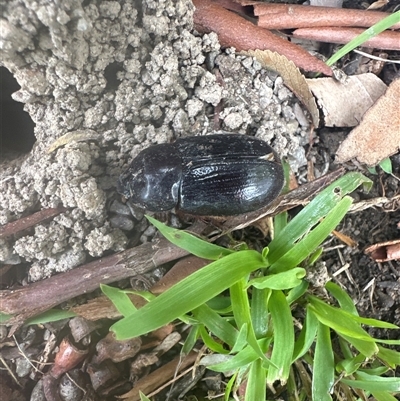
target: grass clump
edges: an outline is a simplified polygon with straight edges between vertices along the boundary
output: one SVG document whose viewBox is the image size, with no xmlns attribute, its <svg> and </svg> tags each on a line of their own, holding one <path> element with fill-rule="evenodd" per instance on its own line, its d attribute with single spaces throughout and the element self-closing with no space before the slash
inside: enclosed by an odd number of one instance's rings
<svg viewBox="0 0 400 401">
<path fill-rule="evenodd" d="M 320 246 L 346 214 L 353 202 L 349 194 L 361 184 L 370 184 L 369 180 L 359 173 L 349 173 L 325 189 L 306 207 L 289 222 L 285 213 L 275 217 L 275 237 L 262 252 L 246 249 L 236 251 L 211 244 L 186 232 L 170 228 L 152 218 L 148 218 L 168 240 L 193 254 L 213 261 L 157 297 L 147 293 L 148 303 L 141 309 L 135 309 L 124 292 L 103 285 L 104 290 L 124 317 L 110 328 L 120 340 L 145 334 L 177 319 L 192 324 L 181 353 L 186 355 L 201 339 L 211 352 L 202 358 L 201 363 L 212 370 L 225 373 L 229 378 L 223 400 L 232 400 L 241 384 L 246 383 L 245 401 L 263 401 L 267 399 L 267 388 L 286 386 L 292 400 L 328 401 L 334 399 L 358 400 L 372 396 L 379 401 L 395 400 L 394 394 L 400 391 L 400 381 L 393 372 L 400 363 L 400 353 L 385 347 L 400 342 L 373 338 L 363 327 L 368 326 L 390 329 L 399 329 L 395 325 L 377 320 L 360 317 L 350 296 L 335 283 L 329 281 L 319 297 L 306 280 L 307 269 L 321 256 Z"/>
</svg>

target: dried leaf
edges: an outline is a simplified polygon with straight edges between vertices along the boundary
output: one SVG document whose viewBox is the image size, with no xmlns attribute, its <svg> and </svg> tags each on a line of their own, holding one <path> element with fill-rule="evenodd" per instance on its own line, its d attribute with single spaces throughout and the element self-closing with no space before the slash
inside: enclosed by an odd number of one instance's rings
<svg viewBox="0 0 400 401">
<path fill-rule="evenodd" d="M 396 153 L 400 148 L 400 115 L 399 111 L 400 101 L 400 78 L 391 83 L 385 94 L 379 98 L 375 104 L 366 112 L 360 124 L 350 132 L 349 136 L 343 141 L 338 150 L 336 156 L 336 161 L 340 163 L 347 161 L 355 157 L 359 161 L 373 167 L 383 159 Z"/>
<path fill-rule="evenodd" d="M 324 114 L 325 125 L 329 127 L 357 126 L 365 112 L 373 105 L 378 98 L 384 94 L 387 87 L 380 79 L 373 74 L 367 73 L 349 77 L 345 84 L 339 82 L 331 78 L 326 78 L 308 79 L 306 80 L 312 92 L 317 99 L 318 103 Z"/>
<path fill-rule="evenodd" d="M 389 3 L 389 0 L 378 0 L 371 4 L 367 9 L 368 10 L 373 10 L 378 9 L 383 7 Z"/>
<path fill-rule="evenodd" d="M 396 239 L 398 240 L 393 240 L 375 244 L 365 249 L 365 253 L 378 262 L 383 262 L 391 260 L 400 260 L 400 239 Z"/>
<path fill-rule="evenodd" d="M 314 127 L 318 127 L 319 123 L 319 112 L 314 98 L 310 91 L 307 81 L 293 62 L 289 60 L 284 56 L 272 51 L 267 50 L 261 51 L 262 50 L 249 51 L 245 52 L 245 53 L 256 58 L 264 68 L 272 69 L 278 73 L 282 78 L 285 84 L 296 96 L 300 100 L 310 113 Z"/>
</svg>

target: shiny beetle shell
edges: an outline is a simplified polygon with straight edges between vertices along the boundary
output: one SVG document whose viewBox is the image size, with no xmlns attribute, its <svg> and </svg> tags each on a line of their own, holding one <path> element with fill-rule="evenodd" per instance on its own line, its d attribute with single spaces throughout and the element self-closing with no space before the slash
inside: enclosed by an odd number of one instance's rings
<svg viewBox="0 0 400 401">
<path fill-rule="evenodd" d="M 128 168 L 119 178 L 117 190 L 132 202 L 150 211 L 164 211 L 176 208 L 183 212 L 196 215 L 221 216 L 235 215 L 252 211 L 267 205 L 279 195 L 284 183 L 283 169 L 278 156 L 268 144 L 256 138 L 237 134 L 214 134 L 216 135 L 182 138 L 171 144 L 154 145 L 140 152 Z"/>
</svg>

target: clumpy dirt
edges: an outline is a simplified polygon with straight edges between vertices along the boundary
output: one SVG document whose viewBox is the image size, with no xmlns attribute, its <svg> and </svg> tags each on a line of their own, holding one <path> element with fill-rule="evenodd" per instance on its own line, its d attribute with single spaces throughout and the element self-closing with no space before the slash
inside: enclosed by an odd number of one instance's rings
<svg viewBox="0 0 400 401">
<path fill-rule="evenodd" d="M 42 0 L 15 0 L 1 2 L 1 67 L 2 86 L 15 79 L 21 87 L 8 99 L 2 99 L 2 105 L 20 102 L 34 124 L 34 142 L 29 134 L 13 141 L 9 130 L 30 131 L 29 123 L 14 117 L 12 113 L 3 113 L 0 147 L 0 226 L 42 209 L 64 206 L 67 211 L 23 234 L 0 240 L 0 263 L 24 272 L 10 284 L 30 283 L 72 269 L 89 261 L 150 240 L 155 232 L 140 215 L 134 218 L 115 189 L 117 177 L 141 150 L 153 144 L 170 142 L 180 137 L 223 131 L 253 135 L 270 143 L 280 155 L 288 160 L 300 183 L 306 182 L 308 162 L 312 161 L 316 178 L 334 167 L 334 152 L 347 133 L 339 129 L 316 131 L 312 134 L 299 102 L 275 73 L 264 70 L 255 59 L 236 54 L 232 49 L 221 50 L 215 34 L 199 36 L 192 28 L 193 7 L 189 1 L 125 0 L 121 1 L 67 0 L 61 2 Z M 350 267 L 335 277 L 353 297 L 362 315 L 376 317 L 400 325 L 400 263 L 396 261 L 378 264 L 362 253 L 365 246 L 398 237 L 399 204 L 386 211 L 378 207 L 347 215 L 339 229 L 359 243 L 353 249 L 332 238 L 324 257 L 329 273 L 333 274 L 348 262 Z M 374 188 L 370 194 L 356 193 L 355 198 L 393 197 L 399 193 L 399 181 L 381 172 L 374 179 Z M 394 175 L 399 176 L 399 159 L 393 157 Z M 22 140 L 29 143 L 28 149 L 19 145 Z M 27 377 L 29 370 L 25 369 L 20 377 Z"/>
</svg>

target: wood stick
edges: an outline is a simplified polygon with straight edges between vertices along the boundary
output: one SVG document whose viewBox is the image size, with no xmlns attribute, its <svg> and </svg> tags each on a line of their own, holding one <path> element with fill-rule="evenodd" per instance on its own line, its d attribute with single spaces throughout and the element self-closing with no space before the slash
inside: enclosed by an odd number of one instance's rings
<svg viewBox="0 0 400 401">
<path fill-rule="evenodd" d="M 350 28 L 328 27 L 320 27 L 318 28 L 301 28 L 293 31 L 293 37 L 323 42 L 343 44 L 347 43 L 364 31 L 362 28 Z M 385 31 L 370 39 L 362 44 L 362 47 L 375 48 L 389 50 L 400 50 L 400 32 L 394 31 Z"/>
<path fill-rule="evenodd" d="M 328 76 L 332 76 L 332 70 L 325 63 L 309 54 L 306 50 L 283 39 L 262 28 L 256 26 L 240 16 L 208 0 L 192 0 L 196 8 L 194 15 L 194 21 L 195 29 L 203 33 L 216 32 L 222 46 L 227 47 L 235 47 L 238 51 L 245 50 L 271 50 L 283 55 L 294 62 L 295 65 L 307 71 L 321 72 Z"/>
<path fill-rule="evenodd" d="M 323 27 L 333 26 L 337 27 L 341 26 L 356 27 L 370 27 L 389 15 L 389 13 L 376 11 L 349 9 L 343 9 L 327 7 L 318 7 L 298 5 L 278 4 L 261 3 L 263 4 L 253 4 L 254 14 L 259 17 L 257 25 L 267 29 L 285 29 L 300 28 Z M 400 29 L 400 22 L 390 28 L 393 29 Z"/>
<path fill-rule="evenodd" d="M 15 234 L 21 231 L 25 230 L 34 226 L 42 222 L 58 215 L 66 211 L 67 209 L 63 207 L 53 208 L 44 209 L 31 215 L 27 216 L 6 224 L 0 228 L 0 238 L 4 238 Z"/>
<path fill-rule="evenodd" d="M 167 262 L 183 257 L 188 253 L 173 245 L 165 239 L 159 239 L 89 263 L 64 273 L 59 274 L 46 279 L 15 290 L 6 290 L 0 291 L 0 312 L 18 316 L 17 321 L 20 322 L 31 316 L 36 315 L 76 296 L 96 290 L 101 283 L 108 284 L 126 278 L 147 272 Z M 15 319 L 10 322 L 16 323 Z"/>
</svg>

